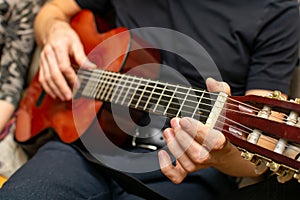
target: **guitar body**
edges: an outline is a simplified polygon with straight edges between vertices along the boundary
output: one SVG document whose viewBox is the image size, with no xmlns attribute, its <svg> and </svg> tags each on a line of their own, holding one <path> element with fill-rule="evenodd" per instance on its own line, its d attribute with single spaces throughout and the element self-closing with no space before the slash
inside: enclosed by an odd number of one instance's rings
<svg viewBox="0 0 300 200">
<path fill-rule="evenodd" d="M 115 138 L 115 143 L 123 143 L 126 139 L 127 135 L 115 125 L 115 121 L 105 103 L 91 99 L 79 97 L 71 101 L 64 102 L 58 99 L 54 99 L 45 93 L 38 80 L 38 72 L 30 84 L 20 104 L 17 117 L 15 139 L 20 142 L 25 142 L 33 138 L 38 137 L 40 133 L 49 128 L 54 129 L 57 134 L 62 141 L 67 143 L 71 143 L 75 141 L 84 134 L 91 124 L 96 122 L 100 123 L 102 128 L 111 138 Z M 137 47 L 139 39 L 131 35 L 127 29 L 122 27 L 113 29 L 104 33 L 99 33 L 95 20 L 95 16 L 89 11 L 84 10 L 74 17 L 71 22 L 71 25 L 78 34 L 82 42 L 88 58 L 98 66 L 106 70 L 114 72 L 131 73 L 132 69 L 144 63 L 158 63 L 158 55 L 149 50 L 130 50 Z M 135 70 L 137 76 L 156 78 L 159 68 L 152 67 L 149 71 L 144 69 L 139 71 Z M 129 124 L 127 120 L 123 120 L 130 130 L 135 124 Z M 105 41 L 108 41 L 104 45 L 97 48 L 95 47 Z M 80 115 L 80 120 L 75 118 Z"/>
</svg>

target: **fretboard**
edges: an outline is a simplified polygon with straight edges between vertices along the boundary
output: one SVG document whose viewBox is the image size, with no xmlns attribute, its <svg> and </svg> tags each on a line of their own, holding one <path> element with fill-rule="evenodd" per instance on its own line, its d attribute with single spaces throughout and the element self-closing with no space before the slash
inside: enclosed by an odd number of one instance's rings
<svg viewBox="0 0 300 200">
<path fill-rule="evenodd" d="M 112 103 L 152 113 L 166 116 L 171 118 L 174 117 L 192 117 L 205 123 L 209 115 L 218 96 L 218 94 L 210 93 L 206 92 L 205 90 L 162 82 L 130 75 L 96 69 L 98 70 L 81 70 L 77 73 L 80 81 L 80 87 L 75 94 L 101 101 Z"/>
</svg>

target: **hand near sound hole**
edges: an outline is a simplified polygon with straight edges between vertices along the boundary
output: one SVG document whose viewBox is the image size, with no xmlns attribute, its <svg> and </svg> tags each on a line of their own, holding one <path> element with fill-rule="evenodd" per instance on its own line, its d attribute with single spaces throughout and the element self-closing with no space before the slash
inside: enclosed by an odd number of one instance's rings
<svg viewBox="0 0 300 200">
<path fill-rule="evenodd" d="M 158 153 L 160 166 L 163 173 L 173 182 L 177 184 L 182 182 L 188 173 L 212 166 L 217 166 L 224 160 L 223 156 L 229 152 L 230 147 L 228 147 L 225 136 L 220 132 L 210 128 L 197 120 L 187 117 L 183 118 L 173 118 L 171 121 L 171 128 L 169 128 L 164 131 L 164 135 L 168 148 L 176 159 L 176 163 L 174 167 L 170 157 L 166 151 L 162 150 Z M 210 78 L 206 80 L 207 87 L 209 92 L 224 92 L 230 95 L 230 89 L 227 83 L 222 82 L 218 82 Z"/>
<path fill-rule="evenodd" d="M 48 94 L 53 98 L 58 98 L 63 101 L 66 100 L 71 100 L 72 96 L 72 88 L 76 80 L 76 74 L 73 68 L 75 66 L 90 68 L 97 68 L 93 63 L 89 62 L 83 48 L 83 46 L 76 32 L 72 29 L 68 23 L 64 22 L 58 22 L 52 26 L 50 30 L 51 34 L 47 34 L 49 35 L 46 42 L 43 47 L 41 52 L 40 59 L 39 81 L 46 92 Z M 75 63 L 71 63 L 71 59 L 72 57 Z"/>
</svg>

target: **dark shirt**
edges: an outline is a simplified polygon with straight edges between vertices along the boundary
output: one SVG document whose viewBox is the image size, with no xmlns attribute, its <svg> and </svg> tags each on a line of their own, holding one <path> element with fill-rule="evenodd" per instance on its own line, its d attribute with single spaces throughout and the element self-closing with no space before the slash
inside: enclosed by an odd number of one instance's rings
<svg viewBox="0 0 300 200">
<path fill-rule="evenodd" d="M 141 27 L 163 27 L 178 31 L 189 36 L 201 44 L 211 57 L 216 65 L 221 75 L 222 80 L 228 82 L 231 87 L 233 95 L 244 95 L 245 91 L 252 89 L 256 89 L 279 90 L 285 93 L 289 93 L 289 86 L 293 70 L 296 65 L 297 59 L 299 31 L 299 18 L 298 5 L 296 0 L 231 0 L 221 1 L 203 0 L 199 1 L 193 0 L 113 0 L 109 1 L 101 0 L 76 0 L 80 7 L 90 9 L 102 15 L 111 6 L 116 10 L 116 23 L 129 29 Z M 194 85 L 198 87 L 205 87 L 201 76 L 183 59 L 179 58 L 175 59 L 169 53 L 163 53 L 162 56 L 164 63 L 172 67 L 182 74 Z M 200 58 L 198 62 L 203 62 Z M 178 42 L 174 39 L 174 43 Z"/>
</svg>

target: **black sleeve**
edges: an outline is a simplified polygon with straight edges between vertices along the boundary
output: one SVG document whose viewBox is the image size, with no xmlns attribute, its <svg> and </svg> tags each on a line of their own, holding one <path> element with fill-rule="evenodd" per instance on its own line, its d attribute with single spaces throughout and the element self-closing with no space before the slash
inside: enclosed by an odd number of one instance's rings
<svg viewBox="0 0 300 200">
<path fill-rule="evenodd" d="M 75 0 L 78 5 L 83 9 L 88 9 L 92 11 L 92 12 L 97 14 L 100 15 L 106 12 L 108 8 L 110 5 L 110 1 L 108 0 Z"/>
<path fill-rule="evenodd" d="M 258 89 L 279 90 L 287 94 L 289 93 L 290 83 L 293 71 L 297 64 L 298 56 L 298 49 L 300 33 L 299 32 L 299 13 L 297 1 L 289 1 L 275 1 L 265 9 L 265 14 L 263 19 L 261 19 L 261 25 L 255 41 L 252 57 L 250 64 L 250 68 L 249 72 L 247 90 L 252 89 Z"/>
</svg>

